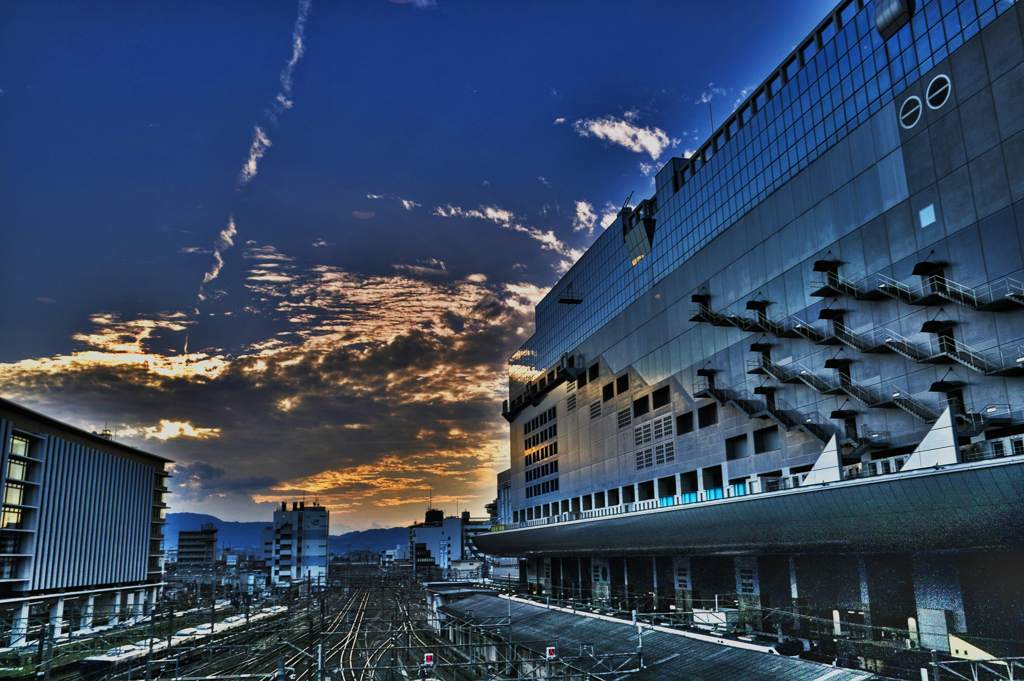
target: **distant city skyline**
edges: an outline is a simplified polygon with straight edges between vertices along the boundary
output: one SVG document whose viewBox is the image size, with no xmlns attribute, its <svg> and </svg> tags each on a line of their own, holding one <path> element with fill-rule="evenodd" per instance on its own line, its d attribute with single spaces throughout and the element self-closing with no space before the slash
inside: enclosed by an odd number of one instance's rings
<svg viewBox="0 0 1024 681">
<path fill-rule="evenodd" d="M 12 2 L 0 6 L 0 180 L 5 263 L 1 276 L 8 322 L 0 348 L 0 396 L 87 430 L 112 429 L 120 441 L 175 460 L 170 510 L 212 514 L 227 520 L 268 520 L 279 502 L 314 495 L 332 512 L 332 522 L 359 530 L 421 520 L 432 488 L 435 507 L 481 514 L 494 495 L 494 472 L 508 467 L 508 426 L 498 412 L 507 391 L 506 359 L 533 333 L 532 306 L 590 244 L 632 191 L 636 201 L 653 194 L 653 174 L 670 158 L 696 148 L 719 122 L 804 38 L 835 2 L 736 2 L 724 21 L 720 5 L 705 2 L 471 3 L 445 0 L 259 3 L 226 0 L 215 4 L 149 3 L 113 9 L 108 5 Z"/>
</svg>

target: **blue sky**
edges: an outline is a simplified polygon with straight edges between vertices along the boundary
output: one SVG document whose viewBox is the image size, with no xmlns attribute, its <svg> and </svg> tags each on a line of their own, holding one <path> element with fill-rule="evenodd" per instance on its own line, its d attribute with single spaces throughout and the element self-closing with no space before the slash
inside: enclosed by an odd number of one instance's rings
<svg viewBox="0 0 1024 681">
<path fill-rule="evenodd" d="M 711 106 L 718 122 L 825 16 L 835 3 L 804 0 L 713 2 L 497 2 L 353 0 L 349 2 L 9 2 L 0 5 L 0 218 L 5 256 L 0 278 L 8 322 L 0 344 L 0 394 L 90 430 L 109 424 L 127 442 L 177 460 L 173 508 L 244 520 L 268 516 L 274 500 L 312 491 L 335 510 L 335 526 L 395 525 L 421 516 L 428 495 L 451 512 L 457 503 L 477 513 L 493 498 L 493 472 L 507 466 L 507 427 L 500 416 L 505 360 L 532 332 L 532 305 L 588 245 L 628 194 L 651 196 L 653 171 L 708 138 Z"/>
</svg>

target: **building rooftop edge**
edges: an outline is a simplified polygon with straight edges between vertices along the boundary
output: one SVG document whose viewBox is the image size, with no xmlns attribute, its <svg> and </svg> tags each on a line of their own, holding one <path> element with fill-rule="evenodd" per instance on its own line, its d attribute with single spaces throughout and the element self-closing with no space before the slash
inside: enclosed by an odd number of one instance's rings
<svg viewBox="0 0 1024 681">
<path fill-rule="evenodd" d="M 114 441 L 59 420 L 53 417 L 33 410 L 5 398 L 0 397 L 0 408 L 6 408 L 16 412 L 20 412 L 29 417 L 43 421 L 60 428 L 72 431 L 75 435 L 87 438 L 105 446 L 111 446 L 120 450 L 167 463 L 174 463 L 174 460 L 128 445 Z"/>
<path fill-rule="evenodd" d="M 837 20 L 843 10 L 852 4 L 859 10 L 866 4 L 866 0 L 840 0 L 826 16 L 779 62 L 757 86 L 750 89 L 750 93 L 726 114 L 721 124 L 711 132 L 705 140 L 697 146 L 691 157 L 670 157 L 655 174 L 655 196 L 666 182 L 661 179 L 662 174 L 671 165 L 673 174 L 678 170 L 675 166 L 678 160 L 688 161 L 693 157 L 703 157 L 704 153 L 717 137 L 725 134 L 738 112 L 752 105 L 759 96 L 769 92 L 771 83 L 778 79 L 784 84 L 791 78 L 786 72 L 787 67 L 795 61 L 802 65 L 802 54 L 809 44 L 818 40 L 821 33 L 835 22 L 837 31 L 842 27 Z M 536 324 L 536 311 L 541 305 L 545 305 L 550 297 L 563 294 L 558 290 L 558 284 L 570 276 L 582 256 L 551 286 L 548 292 L 534 307 Z M 583 252 L 589 251 L 619 220 L 618 215 L 615 221 L 606 228 Z M 529 342 L 529 339 L 517 349 L 516 353 Z M 510 364 L 515 352 L 506 361 Z"/>
</svg>

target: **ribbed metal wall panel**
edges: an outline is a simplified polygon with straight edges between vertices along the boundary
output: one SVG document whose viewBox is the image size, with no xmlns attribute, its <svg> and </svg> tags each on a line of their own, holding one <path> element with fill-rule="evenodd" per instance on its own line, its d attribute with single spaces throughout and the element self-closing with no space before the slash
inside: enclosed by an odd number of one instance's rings
<svg viewBox="0 0 1024 681">
<path fill-rule="evenodd" d="M 39 518 L 40 531 L 31 589 L 71 588 L 90 585 L 143 581 L 147 577 L 149 524 L 152 511 L 153 467 L 79 445 L 51 438 L 43 471 Z"/>
</svg>

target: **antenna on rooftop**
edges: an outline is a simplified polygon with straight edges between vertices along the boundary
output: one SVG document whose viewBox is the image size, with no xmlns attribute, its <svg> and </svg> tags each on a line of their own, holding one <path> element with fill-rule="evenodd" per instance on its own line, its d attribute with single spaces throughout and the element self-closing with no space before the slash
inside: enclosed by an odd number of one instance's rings
<svg viewBox="0 0 1024 681">
<path fill-rule="evenodd" d="M 630 194 L 625 201 L 621 210 L 625 210 L 628 206 L 631 199 L 634 193 L 632 190 Z"/>
</svg>

